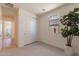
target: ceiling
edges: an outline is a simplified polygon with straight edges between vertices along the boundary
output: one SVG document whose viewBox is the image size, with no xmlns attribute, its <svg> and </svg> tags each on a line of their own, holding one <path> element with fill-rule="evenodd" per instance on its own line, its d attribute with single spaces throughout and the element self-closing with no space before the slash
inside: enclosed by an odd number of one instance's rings
<svg viewBox="0 0 79 59">
<path fill-rule="evenodd" d="M 40 14 L 45 13 L 49 11 L 59 7 L 63 5 L 63 3 L 15 3 L 14 5 L 18 7 L 24 8 L 26 10 L 37 15 Z"/>
</svg>

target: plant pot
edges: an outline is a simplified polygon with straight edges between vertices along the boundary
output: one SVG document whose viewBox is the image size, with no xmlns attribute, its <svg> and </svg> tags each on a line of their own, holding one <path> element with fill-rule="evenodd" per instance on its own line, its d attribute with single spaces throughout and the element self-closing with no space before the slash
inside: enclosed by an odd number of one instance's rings
<svg viewBox="0 0 79 59">
<path fill-rule="evenodd" d="M 69 46 L 66 46 L 65 44 L 64 49 L 64 50 L 67 56 L 73 56 L 73 48 Z"/>
</svg>

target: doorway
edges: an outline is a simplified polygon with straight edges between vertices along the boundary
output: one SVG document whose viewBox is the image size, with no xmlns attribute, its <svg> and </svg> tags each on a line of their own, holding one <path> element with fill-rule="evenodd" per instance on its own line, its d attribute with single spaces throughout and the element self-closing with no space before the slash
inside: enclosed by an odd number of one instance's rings
<svg viewBox="0 0 79 59">
<path fill-rule="evenodd" d="M 0 48 L 2 49 L 11 48 L 15 47 L 15 26 L 14 17 L 8 16 L 2 16 L 2 20 L 0 20 Z"/>
</svg>

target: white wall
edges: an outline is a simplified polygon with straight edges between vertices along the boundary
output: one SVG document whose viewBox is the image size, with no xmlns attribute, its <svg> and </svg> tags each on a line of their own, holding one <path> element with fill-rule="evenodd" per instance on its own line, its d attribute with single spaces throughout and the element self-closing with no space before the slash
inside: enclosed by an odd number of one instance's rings
<svg viewBox="0 0 79 59">
<path fill-rule="evenodd" d="M 77 7 L 79 8 L 79 4 L 67 4 L 61 7 L 51 11 L 47 13 L 43 14 L 40 16 L 39 17 L 39 35 L 38 33 L 39 37 L 38 36 L 39 40 L 40 41 L 41 41 L 54 46 L 58 47 L 63 49 L 66 42 L 66 39 L 61 36 L 60 29 L 62 26 L 60 23 L 59 29 L 59 33 L 58 33 L 54 35 L 50 35 L 49 32 L 49 31 L 53 31 L 49 28 L 49 17 L 54 15 L 61 16 L 65 15 L 66 14 L 70 11 Z M 79 54 L 79 37 L 75 37 L 73 40 L 73 41 L 72 45 L 75 53 Z"/>
<path fill-rule="evenodd" d="M 18 24 L 19 28 L 18 31 L 19 29 L 18 36 L 18 43 L 19 47 L 21 47 L 27 44 L 29 44 L 35 41 L 36 41 L 36 37 L 37 29 L 37 25 L 36 27 L 37 23 L 36 16 L 33 14 L 32 14 L 21 8 L 19 8 L 19 20 L 18 18 L 19 23 L 18 21 L 19 25 Z"/>
</svg>

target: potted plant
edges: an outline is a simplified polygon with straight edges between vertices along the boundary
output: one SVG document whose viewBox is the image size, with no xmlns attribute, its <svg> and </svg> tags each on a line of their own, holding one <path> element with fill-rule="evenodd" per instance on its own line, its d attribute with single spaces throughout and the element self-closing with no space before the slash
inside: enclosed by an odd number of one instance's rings
<svg viewBox="0 0 79 59">
<path fill-rule="evenodd" d="M 79 36 L 79 25 L 78 27 L 79 21 L 79 8 L 74 8 L 74 10 L 69 12 L 68 14 L 61 17 L 60 21 L 63 26 L 62 30 L 61 28 L 61 33 L 64 38 L 67 38 L 67 44 L 65 46 L 65 53 L 68 55 L 73 55 L 72 41 L 74 35 L 75 36 Z"/>
</svg>

